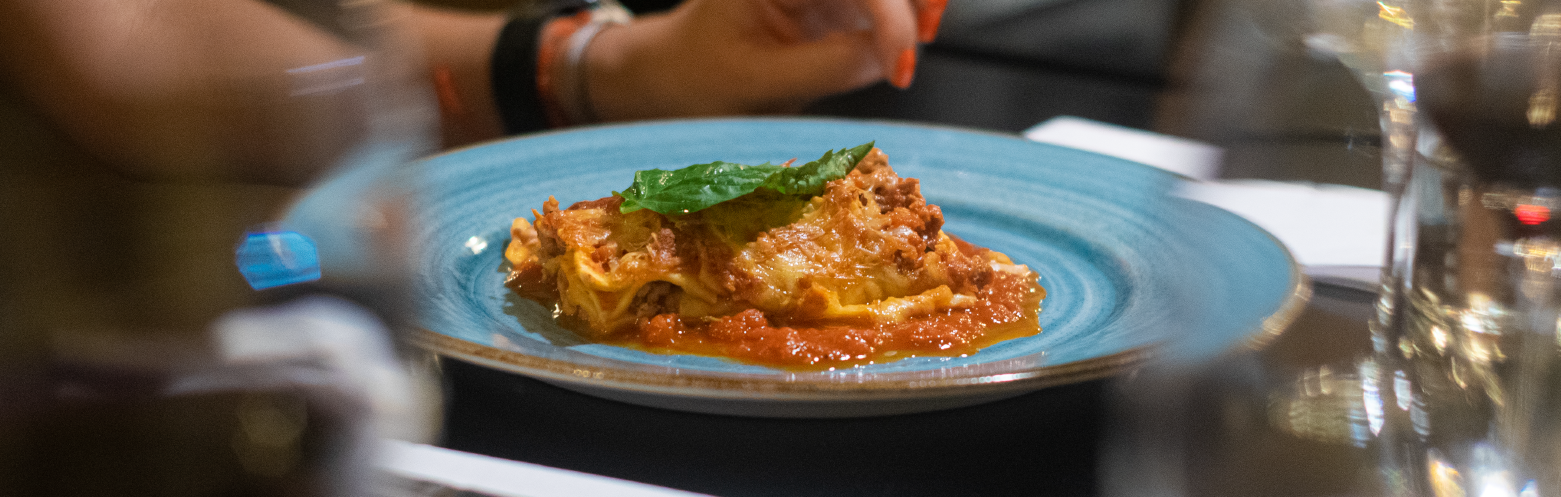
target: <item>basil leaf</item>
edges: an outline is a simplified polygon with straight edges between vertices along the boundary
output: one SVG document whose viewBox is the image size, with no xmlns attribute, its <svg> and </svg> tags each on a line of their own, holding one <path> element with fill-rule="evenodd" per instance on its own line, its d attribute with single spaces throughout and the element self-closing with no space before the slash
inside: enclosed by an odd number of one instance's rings
<svg viewBox="0 0 1561 497">
<path fill-rule="evenodd" d="M 614 193 L 626 198 L 619 211 L 626 213 L 645 208 L 664 214 L 674 214 L 694 212 L 754 191 L 768 178 L 784 168 L 773 164 L 749 165 L 719 161 L 707 164 L 698 164 L 672 171 L 656 169 L 637 171 L 633 183 L 626 191 Z"/>
<path fill-rule="evenodd" d="M 619 210 L 624 213 L 645 209 L 668 215 L 692 213 L 764 188 L 788 195 L 811 196 L 822 194 L 826 183 L 846 176 L 875 145 L 870 142 L 853 148 L 827 152 L 818 160 L 796 167 L 785 167 L 771 164 L 749 165 L 719 161 L 707 164 L 697 164 L 672 171 L 653 169 L 636 172 L 633 184 L 623 191 L 613 193 L 624 198 Z"/>
<path fill-rule="evenodd" d="M 827 183 L 846 176 L 872 149 L 875 142 L 868 143 L 849 149 L 842 149 L 838 152 L 832 150 L 827 152 L 819 159 L 797 167 L 786 168 L 767 179 L 761 187 L 769 188 L 785 194 L 812 196 L 822 194 Z"/>
</svg>

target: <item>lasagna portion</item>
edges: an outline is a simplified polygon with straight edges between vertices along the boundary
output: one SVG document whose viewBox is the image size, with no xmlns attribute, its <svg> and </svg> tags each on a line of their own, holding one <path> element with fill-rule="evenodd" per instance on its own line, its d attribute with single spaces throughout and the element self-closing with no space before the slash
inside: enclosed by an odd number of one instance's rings
<svg viewBox="0 0 1561 497">
<path fill-rule="evenodd" d="M 718 355 L 752 363 L 798 367 L 843 367 L 920 355 L 965 355 L 996 341 L 1039 333 L 1035 318 L 1044 294 L 1035 273 L 998 252 L 978 247 L 944 233 L 940 207 L 925 202 L 916 179 L 898 177 L 882 151 L 874 147 L 842 177 L 825 183 L 821 195 L 790 195 L 763 188 L 695 212 L 668 215 L 645 209 L 623 212 L 624 196 L 616 195 L 563 208 L 551 197 L 531 221 L 515 219 L 505 256 L 512 269 L 505 285 L 524 297 L 555 307 L 561 323 L 592 340 L 653 350 Z"/>
</svg>

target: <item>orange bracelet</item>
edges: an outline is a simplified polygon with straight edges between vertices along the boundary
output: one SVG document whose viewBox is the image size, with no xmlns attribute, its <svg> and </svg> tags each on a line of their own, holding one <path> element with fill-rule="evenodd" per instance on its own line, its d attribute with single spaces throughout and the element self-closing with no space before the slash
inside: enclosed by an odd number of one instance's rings
<svg viewBox="0 0 1561 497">
<path fill-rule="evenodd" d="M 466 112 L 454 85 L 452 72 L 447 65 L 441 64 L 434 67 L 434 84 L 439 104 L 448 114 L 457 115 L 462 115 Z"/>
</svg>

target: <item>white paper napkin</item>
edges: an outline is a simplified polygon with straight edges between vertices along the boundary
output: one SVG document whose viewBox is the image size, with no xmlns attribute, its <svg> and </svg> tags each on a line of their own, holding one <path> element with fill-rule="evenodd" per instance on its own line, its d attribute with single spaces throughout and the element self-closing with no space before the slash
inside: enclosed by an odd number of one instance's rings
<svg viewBox="0 0 1561 497">
<path fill-rule="evenodd" d="M 1041 123 L 1023 133 L 1029 139 L 1110 155 L 1158 167 L 1189 177 L 1176 194 L 1191 199 L 1205 202 L 1241 215 L 1269 232 L 1286 245 L 1315 280 L 1374 291 L 1385 252 L 1389 200 L 1384 192 L 1340 185 L 1292 183 L 1257 180 L 1216 180 L 1223 150 L 1206 143 L 1063 115 Z"/>
<path fill-rule="evenodd" d="M 1183 197 L 1208 203 L 1239 214 L 1273 234 L 1285 244 L 1316 281 L 1347 286 L 1375 292 L 1386 250 L 1386 229 L 1388 221 L 1388 197 L 1384 192 L 1340 185 L 1277 182 L 1258 180 L 1232 180 L 1215 183 L 1185 183 L 1178 193 Z"/>
<path fill-rule="evenodd" d="M 1043 122 L 1025 131 L 1024 136 L 1031 140 L 1099 153 L 1161 168 L 1198 180 L 1212 180 L 1217 177 L 1224 150 L 1210 144 L 1071 116 L 1058 116 Z"/>
</svg>

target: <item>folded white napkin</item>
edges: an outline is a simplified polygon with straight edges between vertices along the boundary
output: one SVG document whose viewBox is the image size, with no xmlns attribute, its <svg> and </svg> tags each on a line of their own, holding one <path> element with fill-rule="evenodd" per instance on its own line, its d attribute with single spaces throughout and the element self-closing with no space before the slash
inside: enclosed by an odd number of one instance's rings
<svg viewBox="0 0 1561 497">
<path fill-rule="evenodd" d="M 1286 245 L 1310 276 L 1319 281 L 1374 291 L 1384 257 L 1390 200 L 1384 192 L 1347 186 L 1250 180 L 1216 180 L 1223 150 L 1206 143 L 1063 115 L 1041 123 L 1025 132 L 1025 138 L 1114 156 L 1169 170 L 1191 178 L 1176 193 L 1182 197 L 1205 202 L 1241 215 L 1269 232 Z"/>
<path fill-rule="evenodd" d="M 1217 177 L 1224 150 L 1216 146 L 1192 140 L 1070 116 L 1058 116 L 1043 122 L 1025 131 L 1023 136 L 1032 140 L 1109 155 L 1171 171 L 1196 180 L 1212 180 Z"/>
<path fill-rule="evenodd" d="M 1389 200 L 1385 192 L 1340 185 L 1277 182 L 1258 180 L 1234 180 L 1215 183 L 1186 183 L 1178 193 L 1183 197 L 1208 203 L 1239 214 L 1273 234 L 1285 244 L 1314 280 L 1374 292 L 1378 284 L 1381 266 L 1385 258 Z"/>
</svg>

